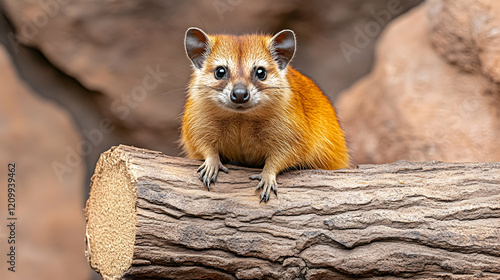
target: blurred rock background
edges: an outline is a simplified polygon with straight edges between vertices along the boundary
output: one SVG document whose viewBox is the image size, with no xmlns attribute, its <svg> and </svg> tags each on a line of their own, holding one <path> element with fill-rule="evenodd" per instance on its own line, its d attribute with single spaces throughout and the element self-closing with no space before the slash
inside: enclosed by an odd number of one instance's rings
<svg viewBox="0 0 500 280">
<path fill-rule="evenodd" d="M 500 161 L 500 53 L 500 2 L 491 0 L 463 0 L 457 1 L 430 0 L 390 24 L 377 43 L 376 60 L 371 73 L 346 90 L 336 104 L 349 140 L 349 146 L 354 163 L 385 163 L 403 159 L 415 161 L 437 160 L 454 162 L 461 161 Z"/>
<path fill-rule="evenodd" d="M 418 0 L 250 1 L 243 0 L 177 1 L 145 0 L 0 0 L 0 163 L 6 168 L 8 162 L 15 162 L 18 167 L 19 230 L 18 273 L 8 273 L 5 260 L 0 267 L 0 279 L 89 279 L 96 276 L 87 266 L 83 252 L 84 228 L 83 209 L 93 169 L 100 153 L 120 143 L 158 150 L 170 155 L 179 155 L 178 143 L 180 120 L 190 65 L 183 51 L 183 36 L 187 27 L 196 26 L 210 33 L 277 32 L 285 28 L 294 29 L 298 39 L 298 50 L 293 62 L 294 67 L 313 78 L 337 106 L 353 157 L 353 164 L 390 162 L 399 160 L 500 161 L 497 141 L 500 128 L 499 100 L 500 62 L 499 46 L 500 8 L 494 0 L 430 0 L 421 6 Z M 2 229 L 0 251 L 5 257 L 7 232 Z M 0 194 L 0 209 L 6 209 L 6 191 Z M 0 171 L 0 182 L 6 182 L 7 171 Z M 1 210 L 0 217 L 5 222 L 6 211 Z M 396 19 L 416 5 L 420 6 Z"/>
</svg>

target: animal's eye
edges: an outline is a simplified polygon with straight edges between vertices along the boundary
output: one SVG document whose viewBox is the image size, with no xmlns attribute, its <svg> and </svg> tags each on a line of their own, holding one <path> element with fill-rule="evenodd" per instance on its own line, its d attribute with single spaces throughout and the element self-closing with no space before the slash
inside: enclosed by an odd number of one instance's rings
<svg viewBox="0 0 500 280">
<path fill-rule="evenodd" d="M 266 69 L 262 67 L 258 67 L 256 70 L 255 74 L 258 79 L 262 81 L 266 79 L 267 75 L 267 73 Z"/>
<path fill-rule="evenodd" d="M 227 75 L 228 71 L 226 67 L 222 66 L 218 66 L 215 70 L 214 74 L 216 79 L 220 80 L 221 79 L 222 79 Z"/>
</svg>

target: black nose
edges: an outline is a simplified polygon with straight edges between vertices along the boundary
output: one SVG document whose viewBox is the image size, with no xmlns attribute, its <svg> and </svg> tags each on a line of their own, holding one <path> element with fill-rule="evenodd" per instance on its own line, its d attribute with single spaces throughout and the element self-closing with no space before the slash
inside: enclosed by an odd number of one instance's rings
<svg viewBox="0 0 500 280">
<path fill-rule="evenodd" d="M 249 101 L 250 96 L 247 90 L 246 86 L 239 84 L 234 86 L 230 97 L 231 97 L 231 101 L 235 103 L 245 103 Z"/>
</svg>

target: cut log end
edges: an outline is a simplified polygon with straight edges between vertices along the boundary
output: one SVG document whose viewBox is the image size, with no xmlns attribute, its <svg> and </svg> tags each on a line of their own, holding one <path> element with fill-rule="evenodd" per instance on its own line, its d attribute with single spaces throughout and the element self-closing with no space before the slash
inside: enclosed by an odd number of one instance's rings
<svg viewBox="0 0 500 280">
<path fill-rule="evenodd" d="M 97 164 L 95 173 L 92 178 L 90 196 L 87 202 L 86 209 L 86 256 L 91 267 L 105 279 L 119 279 L 130 268 L 133 258 L 137 218 L 136 204 L 137 200 L 137 185 L 133 178 L 129 175 L 126 155 L 116 148 L 112 149 L 102 154 Z"/>
</svg>

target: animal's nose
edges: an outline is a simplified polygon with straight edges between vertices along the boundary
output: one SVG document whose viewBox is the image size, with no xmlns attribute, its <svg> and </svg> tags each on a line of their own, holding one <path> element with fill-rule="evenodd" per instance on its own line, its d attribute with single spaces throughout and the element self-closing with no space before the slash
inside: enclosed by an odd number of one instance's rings
<svg viewBox="0 0 500 280">
<path fill-rule="evenodd" d="M 235 103 L 247 103 L 250 98 L 249 92 L 248 91 L 245 85 L 241 84 L 239 84 L 234 86 L 230 97 L 231 97 L 231 101 Z"/>
</svg>

